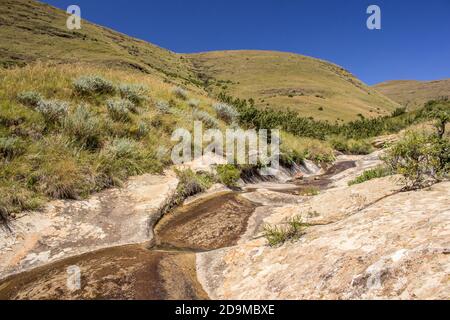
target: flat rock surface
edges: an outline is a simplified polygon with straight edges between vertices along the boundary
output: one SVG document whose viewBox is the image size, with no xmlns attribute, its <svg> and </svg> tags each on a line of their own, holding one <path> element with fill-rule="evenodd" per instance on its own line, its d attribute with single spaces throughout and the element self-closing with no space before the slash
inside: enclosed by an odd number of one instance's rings
<svg viewBox="0 0 450 320">
<path fill-rule="evenodd" d="M 109 189 L 94 195 L 85 201 L 53 201 L 41 212 L 30 212 L 12 222 L 13 234 L 4 230 L 0 230 L 0 278 L 37 267 L 50 262 L 102 248 L 134 243 L 141 243 L 149 240 L 153 237 L 152 230 L 152 225 L 157 219 L 158 209 L 164 201 L 173 194 L 179 181 L 169 172 L 165 175 L 145 175 L 131 178 L 123 188 Z"/>
<path fill-rule="evenodd" d="M 248 228 L 238 245 L 228 248 L 197 254 L 197 275 L 209 296 L 214 299 L 448 299 L 450 293 L 450 182 L 442 182 L 428 189 L 410 192 L 399 192 L 398 176 L 373 180 L 350 187 L 344 185 L 324 191 L 318 195 L 298 204 L 260 206 L 249 219 Z M 266 223 L 280 224 L 297 214 L 314 226 L 306 228 L 306 233 L 298 242 L 288 242 L 279 247 L 271 248 L 260 234 L 262 225 Z M 358 174 L 353 167 L 350 172 L 342 172 L 341 177 L 346 180 Z M 361 159 L 359 168 L 372 160 Z"/>
</svg>

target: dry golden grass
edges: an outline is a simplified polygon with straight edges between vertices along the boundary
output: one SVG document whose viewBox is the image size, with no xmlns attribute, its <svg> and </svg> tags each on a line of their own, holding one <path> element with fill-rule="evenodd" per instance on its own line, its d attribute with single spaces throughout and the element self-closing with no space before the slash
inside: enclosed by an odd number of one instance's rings
<svg viewBox="0 0 450 320">
<path fill-rule="evenodd" d="M 444 79 L 446 80 L 430 81 L 423 81 L 401 80 L 384 82 L 373 86 L 373 88 L 395 101 L 408 108 L 409 110 L 413 110 L 423 106 L 426 102 L 444 97 L 450 98 L 450 79 Z"/>
<path fill-rule="evenodd" d="M 255 105 L 259 107 L 288 108 L 297 112 L 303 116 L 311 116 L 317 119 L 334 121 L 339 119 L 345 121 L 357 119 L 359 114 L 369 117 L 375 117 L 389 114 L 399 105 L 366 85 L 342 68 L 333 64 L 320 60 L 295 54 L 269 51 L 220 51 L 197 54 L 189 56 L 198 70 L 211 78 L 209 88 L 214 93 L 225 91 L 229 94 L 236 97 L 255 100 Z"/>
</svg>

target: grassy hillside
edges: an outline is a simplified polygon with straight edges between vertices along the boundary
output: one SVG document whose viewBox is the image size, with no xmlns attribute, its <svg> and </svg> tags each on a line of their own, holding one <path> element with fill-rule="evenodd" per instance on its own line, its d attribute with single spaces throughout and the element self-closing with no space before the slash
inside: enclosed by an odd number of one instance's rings
<svg viewBox="0 0 450 320">
<path fill-rule="evenodd" d="M 219 51 L 190 55 L 189 57 L 200 76 L 208 85 L 209 90 L 215 93 L 223 91 L 230 95 L 241 98 L 254 99 L 256 107 L 288 108 L 297 112 L 302 116 L 312 117 L 322 120 L 333 120 L 340 119 L 345 121 L 357 119 L 359 114 L 368 117 L 375 117 L 388 114 L 399 105 L 364 84 L 343 68 L 321 60 L 290 53 L 263 51 Z"/>
<path fill-rule="evenodd" d="M 427 102 L 431 100 L 435 100 L 441 98 L 450 98 L 450 79 L 444 79 L 446 80 L 430 81 L 401 80 L 384 82 L 373 86 L 376 90 L 395 101 L 412 110 L 422 106 Z"/>
<path fill-rule="evenodd" d="M 66 26 L 66 20 L 68 16 L 65 12 L 43 3 L 31 0 L 0 0 L 0 52 L 0 65 L 7 67 L 17 65 L 21 66 L 38 60 L 46 62 L 82 62 L 105 66 L 139 70 L 145 73 L 157 74 L 168 79 L 177 79 L 186 82 L 195 81 L 195 77 L 190 70 L 189 62 L 180 55 L 154 45 L 88 22 L 83 19 L 81 30 L 69 31 Z"/>
</svg>

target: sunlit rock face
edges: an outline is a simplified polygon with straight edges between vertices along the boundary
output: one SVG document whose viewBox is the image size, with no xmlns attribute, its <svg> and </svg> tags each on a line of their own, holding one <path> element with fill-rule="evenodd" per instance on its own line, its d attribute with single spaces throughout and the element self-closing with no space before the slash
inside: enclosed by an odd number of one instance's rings
<svg viewBox="0 0 450 320">
<path fill-rule="evenodd" d="M 197 269 L 199 280 L 211 298 L 218 299 L 446 299 L 450 294 L 450 284 L 448 280 L 450 269 L 450 182 L 442 182 L 428 189 L 412 192 L 400 192 L 399 176 L 377 179 L 349 187 L 344 182 L 357 176 L 363 167 L 370 167 L 378 160 L 367 157 L 359 160 L 357 168 L 347 170 L 334 179 L 336 187 L 296 203 L 291 201 L 291 196 L 286 194 L 286 203 L 281 205 L 280 194 L 274 203 L 258 208 L 250 219 L 248 229 L 238 245 L 230 248 L 197 254 Z M 298 214 L 307 222 L 313 224 L 299 241 L 286 243 L 276 248 L 268 247 L 265 239 L 261 235 L 261 227 L 266 223 L 279 224 Z M 252 194 L 252 198 L 258 198 L 257 194 Z"/>
<path fill-rule="evenodd" d="M 12 233 L 2 229 L 0 239 L 0 279 L 9 274 L 20 272 L 57 260 L 102 248 L 133 243 L 141 243 L 149 240 L 153 237 L 151 225 L 157 220 L 158 210 L 162 203 L 175 192 L 178 181 L 173 173 L 169 172 L 165 175 L 147 175 L 131 178 L 124 187 L 107 190 L 97 194 L 84 201 L 53 201 L 41 212 L 30 212 L 12 222 Z"/>
</svg>

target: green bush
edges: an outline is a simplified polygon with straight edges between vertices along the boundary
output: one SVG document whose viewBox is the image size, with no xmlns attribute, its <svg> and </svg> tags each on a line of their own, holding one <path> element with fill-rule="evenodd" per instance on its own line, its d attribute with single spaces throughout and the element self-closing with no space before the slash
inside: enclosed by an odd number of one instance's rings
<svg viewBox="0 0 450 320">
<path fill-rule="evenodd" d="M 107 109 L 111 118 L 116 121 L 127 122 L 131 120 L 130 111 L 135 108 L 135 105 L 130 101 L 122 99 L 115 99 L 113 100 L 108 100 L 107 103 Z"/>
<path fill-rule="evenodd" d="M 127 99 L 131 101 L 133 103 L 137 105 L 139 105 L 147 100 L 147 96 L 146 95 L 147 88 L 145 86 L 132 84 L 121 84 L 118 89 L 120 94 L 123 99 Z"/>
<path fill-rule="evenodd" d="M 230 187 L 234 187 L 237 185 L 237 181 L 240 179 L 241 175 L 241 170 L 235 166 L 230 164 L 225 164 L 227 165 L 218 165 L 217 168 L 217 172 L 219 181 L 225 185 Z"/>
<path fill-rule="evenodd" d="M 450 164 L 450 141 L 444 138 L 440 138 L 436 135 L 428 135 L 424 133 L 412 132 L 408 132 L 403 139 L 394 145 L 388 150 L 387 155 L 384 160 L 392 171 L 396 173 L 401 174 L 405 177 L 405 188 L 409 190 L 421 188 L 441 180 L 449 174 Z"/>
<path fill-rule="evenodd" d="M 369 154 L 374 151 L 374 149 L 371 143 L 368 139 L 348 139 L 342 136 L 332 136 L 329 140 L 334 149 L 335 149 L 346 154 L 353 154 L 360 155 Z"/>
<path fill-rule="evenodd" d="M 105 79 L 99 76 L 92 75 L 90 76 L 84 76 L 77 79 L 73 82 L 73 85 L 75 92 L 81 95 L 107 94 L 113 94 L 116 89 L 114 85 L 111 81 Z"/>
<path fill-rule="evenodd" d="M 287 241 L 294 241 L 299 239 L 304 233 L 305 228 L 309 226 L 309 225 L 302 222 L 300 217 L 296 217 L 292 218 L 286 223 L 286 227 L 266 225 L 264 227 L 263 235 L 268 242 L 269 246 L 275 247 L 281 245 Z"/>
<path fill-rule="evenodd" d="M 378 167 L 364 171 L 361 175 L 356 178 L 348 183 L 349 186 L 362 183 L 373 179 L 385 177 L 391 175 L 392 175 L 392 171 L 388 168 L 383 166 L 378 166 Z"/>
<path fill-rule="evenodd" d="M 17 100 L 24 105 L 31 107 L 37 107 L 38 103 L 42 100 L 42 96 L 40 94 L 33 91 L 26 91 L 28 92 L 23 92 L 19 94 L 18 93 Z"/>
<path fill-rule="evenodd" d="M 99 147 L 101 143 L 102 128 L 99 119 L 92 113 L 88 110 L 86 106 L 81 105 L 76 108 L 74 112 L 70 114 L 64 119 L 63 126 L 65 133 L 71 137 L 72 137 L 79 143 L 85 147 L 90 149 L 94 149 Z"/>
<path fill-rule="evenodd" d="M 391 116 L 393 117 L 397 117 L 402 115 L 406 113 L 406 107 L 398 107 L 400 108 L 396 108 L 392 113 Z"/>
</svg>

